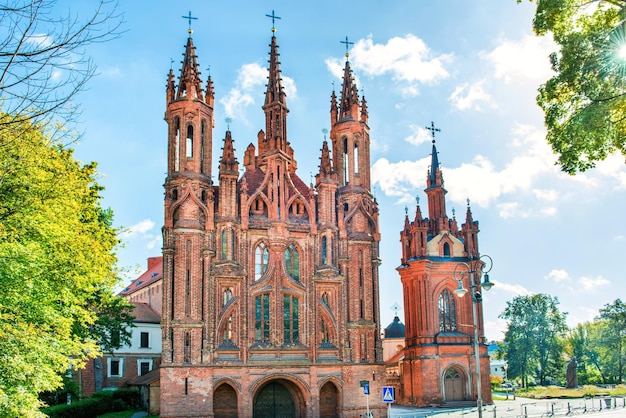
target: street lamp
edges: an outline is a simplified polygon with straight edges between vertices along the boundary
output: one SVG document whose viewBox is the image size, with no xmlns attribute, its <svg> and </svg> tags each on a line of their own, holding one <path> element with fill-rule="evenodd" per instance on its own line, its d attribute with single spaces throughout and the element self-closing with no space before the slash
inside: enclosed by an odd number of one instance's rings
<svg viewBox="0 0 626 418">
<path fill-rule="evenodd" d="M 488 271 L 491 271 L 493 264 L 492 258 L 486 254 L 477 258 L 470 256 L 468 262 L 461 262 L 456 265 L 454 271 L 454 279 L 457 280 L 458 287 L 454 292 L 458 297 L 462 297 L 469 291 L 463 287 L 463 280 L 467 275 L 469 288 L 472 295 L 472 310 L 474 337 L 474 352 L 476 367 L 476 373 L 477 377 L 476 382 L 478 417 L 482 418 L 482 409 L 483 405 L 481 383 L 481 377 L 479 353 L 477 310 L 476 305 L 482 301 L 482 296 L 478 289 L 481 288 L 487 291 L 491 289 L 494 284 L 490 282 Z M 483 283 L 480 282 L 480 276 L 483 276 Z M 488 269 L 486 262 L 482 261 L 484 259 L 488 261 Z M 478 277 L 475 276 L 478 272 Z"/>
</svg>

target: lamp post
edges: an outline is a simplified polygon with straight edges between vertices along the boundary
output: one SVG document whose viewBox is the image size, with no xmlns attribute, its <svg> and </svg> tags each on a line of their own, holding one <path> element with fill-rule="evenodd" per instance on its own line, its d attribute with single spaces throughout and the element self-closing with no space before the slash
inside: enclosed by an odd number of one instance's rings
<svg viewBox="0 0 626 418">
<path fill-rule="evenodd" d="M 468 262 L 461 262 L 456 265 L 454 271 L 454 279 L 457 280 L 458 287 L 454 292 L 458 297 L 462 297 L 469 291 L 463 287 L 463 280 L 467 275 L 468 283 L 472 298 L 472 311 L 474 338 L 474 352 L 476 367 L 476 379 L 477 401 L 478 417 L 482 418 L 482 412 L 483 402 L 482 397 L 478 331 L 477 310 L 476 305 L 482 301 L 482 296 L 478 289 L 481 288 L 489 291 L 493 285 L 489 279 L 489 273 L 494 263 L 489 255 L 484 255 L 477 258 L 470 256 Z M 480 276 L 483 276 L 483 283 L 480 282 Z M 488 264 L 483 261 L 483 259 L 487 260 Z M 475 276 L 478 272 L 478 277 Z"/>
</svg>

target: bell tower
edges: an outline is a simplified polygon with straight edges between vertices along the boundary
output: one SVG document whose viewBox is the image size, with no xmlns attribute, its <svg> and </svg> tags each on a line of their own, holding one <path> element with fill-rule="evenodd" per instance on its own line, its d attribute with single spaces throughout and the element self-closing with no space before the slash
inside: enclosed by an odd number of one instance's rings
<svg viewBox="0 0 626 418">
<path fill-rule="evenodd" d="M 471 297 L 459 298 L 454 291 L 458 289 L 457 266 L 472 265 L 472 271 L 481 269 L 482 263 L 478 258 L 478 222 L 473 220 L 468 202 L 465 223 L 459 228 L 453 211 L 450 219 L 446 212 L 445 189 L 435 141 L 435 133 L 440 131 L 431 123 L 432 146 L 431 164 L 426 176 L 426 187 L 424 191 L 428 200 L 428 218 L 423 218 L 418 197 L 414 220 L 409 220 L 408 209 L 400 236 L 402 247 L 401 265 L 397 267 L 403 288 L 405 319 L 405 345 L 401 381 L 401 403 L 420 406 L 455 401 L 476 400 L 476 357 L 474 349 L 473 309 Z M 477 331 L 479 351 L 482 399 L 487 403 L 491 402 L 489 375 L 489 360 L 485 339 L 481 304 L 477 303 Z"/>
<path fill-rule="evenodd" d="M 165 120 L 168 124 L 167 175 L 165 182 L 165 208 L 163 232 L 163 292 L 165 301 L 162 314 L 163 350 L 162 360 L 164 365 L 177 365 L 202 362 L 205 336 L 203 317 L 206 309 L 203 294 L 205 274 L 211 252 L 206 243 L 213 233 L 214 204 L 213 187 L 211 177 L 213 110 L 214 102 L 213 82 L 209 76 L 205 89 L 202 88 L 195 47 L 190 30 L 184 52 L 181 70 L 177 86 L 173 69 L 169 71 L 166 89 L 166 105 Z"/>
</svg>

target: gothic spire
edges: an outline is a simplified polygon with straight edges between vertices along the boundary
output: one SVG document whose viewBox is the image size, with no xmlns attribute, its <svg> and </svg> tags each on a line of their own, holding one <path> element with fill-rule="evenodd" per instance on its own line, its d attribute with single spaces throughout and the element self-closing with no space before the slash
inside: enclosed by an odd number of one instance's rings
<svg viewBox="0 0 626 418">
<path fill-rule="evenodd" d="M 287 140 L 287 129 L 286 125 L 288 109 L 286 103 L 286 96 L 282 84 L 278 47 L 275 35 L 275 29 L 273 26 L 269 57 L 269 71 L 265 102 L 263 108 L 266 118 L 266 128 L 265 133 L 267 138 L 275 145 L 271 147 L 286 150 Z M 278 17 L 273 14 L 268 16 L 272 17 L 274 21 Z"/>
<path fill-rule="evenodd" d="M 232 136 L 230 130 L 228 130 L 225 137 L 224 142 L 222 155 L 220 161 L 219 169 L 220 173 L 225 172 L 230 172 L 238 174 L 238 161 L 236 160 Z"/>
<path fill-rule="evenodd" d="M 202 90 L 200 76 L 200 72 L 198 68 L 197 57 L 194 44 L 190 33 L 185 48 L 184 57 L 182 64 L 180 79 L 176 98 L 179 99 L 185 98 L 193 100 L 196 99 L 202 100 Z"/>
<path fill-rule="evenodd" d="M 346 59 L 342 84 L 341 102 L 340 107 L 339 120 L 350 119 L 358 120 L 358 108 L 359 104 L 358 91 L 350 66 L 349 60 Z"/>
</svg>

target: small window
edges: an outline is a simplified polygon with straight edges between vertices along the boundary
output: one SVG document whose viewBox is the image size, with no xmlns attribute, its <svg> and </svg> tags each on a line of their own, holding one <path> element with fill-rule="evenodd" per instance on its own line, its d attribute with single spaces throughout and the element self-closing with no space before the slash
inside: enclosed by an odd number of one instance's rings
<svg viewBox="0 0 626 418">
<path fill-rule="evenodd" d="M 140 362 L 139 373 L 140 376 L 142 376 L 150 372 L 151 366 L 149 362 Z"/>
<path fill-rule="evenodd" d="M 141 332 L 140 337 L 140 348 L 149 348 L 149 332 Z"/>
<path fill-rule="evenodd" d="M 269 260 L 269 251 L 265 244 L 261 243 L 256 249 L 255 254 L 255 280 L 259 280 L 264 273 L 266 272 Z"/>
<path fill-rule="evenodd" d="M 123 369 L 123 360 L 121 359 L 109 359 L 108 364 L 109 367 L 108 374 L 109 377 L 120 377 L 124 374 L 122 373 Z"/>
<path fill-rule="evenodd" d="M 186 157 L 188 158 L 192 158 L 193 156 L 193 128 L 190 124 L 187 129 L 186 151 Z"/>
<path fill-rule="evenodd" d="M 294 280 L 298 281 L 300 280 L 299 261 L 299 254 L 297 248 L 292 244 L 287 247 L 285 251 L 285 260 L 287 272 Z"/>
</svg>

